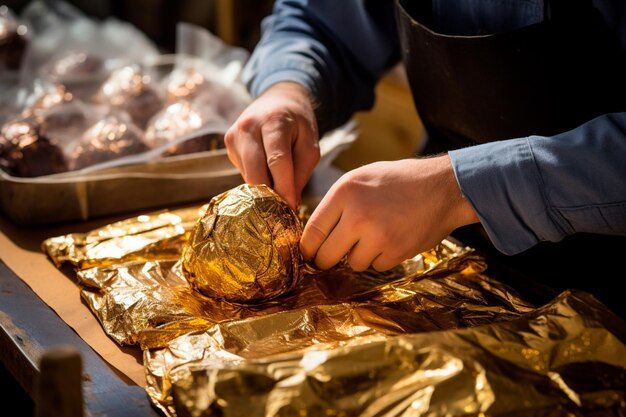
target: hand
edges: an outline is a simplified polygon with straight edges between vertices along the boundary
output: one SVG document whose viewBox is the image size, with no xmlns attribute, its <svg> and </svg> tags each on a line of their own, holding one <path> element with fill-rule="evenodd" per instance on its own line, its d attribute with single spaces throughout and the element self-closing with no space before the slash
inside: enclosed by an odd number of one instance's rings
<svg viewBox="0 0 626 417">
<path fill-rule="evenodd" d="M 346 173 L 333 185 L 312 214 L 305 226 L 301 240 L 301 252 L 306 259 L 313 260 L 318 268 L 325 269 L 332 267 L 346 255 L 349 265 L 356 271 L 362 271 L 371 266 L 378 271 L 386 270 L 419 253 L 431 249 L 448 236 L 451 231 L 463 225 L 477 222 L 478 218 L 470 204 L 462 196 L 454 175 L 450 160 L 446 154 L 436 157 L 372 163 Z"/>
<path fill-rule="evenodd" d="M 295 210 L 300 200 L 302 191 L 320 158 L 317 124 L 309 92 L 302 86 L 292 82 L 281 82 L 270 87 L 247 107 L 226 133 L 225 140 L 229 159 L 240 171 L 244 180 L 250 184 L 267 184 L 286 200 L 289 206 Z"/>
</svg>

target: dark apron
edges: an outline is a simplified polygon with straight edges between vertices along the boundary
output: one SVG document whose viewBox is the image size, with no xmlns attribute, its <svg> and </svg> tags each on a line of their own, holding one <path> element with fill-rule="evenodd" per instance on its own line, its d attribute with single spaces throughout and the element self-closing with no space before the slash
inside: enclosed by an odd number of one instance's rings
<svg viewBox="0 0 626 417">
<path fill-rule="evenodd" d="M 510 31 L 486 36 L 450 36 L 437 33 L 429 28 L 432 17 L 426 1 L 398 0 L 396 10 L 402 52 L 416 107 L 429 137 L 424 153 L 436 153 L 473 144 L 532 135 L 549 136 L 572 129 L 599 115 L 626 110 L 626 58 L 615 36 L 611 34 L 601 16 L 588 0 L 553 0 L 550 20 Z M 533 301 L 542 302 L 564 289 L 577 288 L 591 292 L 625 318 L 626 309 L 616 285 L 626 278 L 626 269 L 622 260 L 626 246 L 626 237 L 576 234 L 558 243 L 544 242 L 519 255 L 506 256 L 494 249 L 479 224 L 455 230 L 453 236 L 485 253 L 493 275 L 512 284 L 527 295 L 540 296 Z M 554 291 L 545 293 L 544 284 Z"/>
</svg>

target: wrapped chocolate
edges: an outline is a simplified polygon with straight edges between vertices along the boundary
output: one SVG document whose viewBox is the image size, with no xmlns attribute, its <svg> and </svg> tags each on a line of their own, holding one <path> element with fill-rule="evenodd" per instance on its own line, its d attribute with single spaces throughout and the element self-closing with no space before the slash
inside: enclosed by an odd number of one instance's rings
<svg viewBox="0 0 626 417">
<path fill-rule="evenodd" d="M 95 124 L 85 131 L 80 140 L 71 152 L 70 157 L 70 165 L 72 170 L 81 169 L 93 165 L 125 156 L 139 153 L 147 151 L 149 148 L 144 142 L 142 136 L 142 131 L 129 120 L 128 117 L 123 117 L 123 113 L 119 115 L 110 115 Z"/>
<path fill-rule="evenodd" d="M 38 112 L 38 119 L 42 125 L 45 131 L 56 137 L 59 136 L 66 138 L 65 143 L 73 143 L 75 139 L 81 136 L 88 127 L 104 116 L 104 110 L 96 108 L 79 101 L 70 101 L 61 103 L 48 109 Z"/>
<path fill-rule="evenodd" d="M 225 148 L 223 133 L 226 127 L 219 119 L 217 125 L 210 115 L 201 114 L 201 110 L 188 101 L 182 100 L 169 105 L 157 113 L 149 122 L 145 132 L 145 139 L 151 148 L 172 144 L 164 151 L 163 156 L 170 156 Z M 207 130 L 207 126 L 215 126 L 215 130 L 222 130 L 218 133 L 213 129 Z"/>
<path fill-rule="evenodd" d="M 206 213 L 200 218 L 182 252 L 183 271 L 190 284 L 206 296 L 236 302 L 266 301 L 277 297 L 295 288 L 303 276 L 302 259 L 299 248 L 302 226 L 297 215 L 280 196 L 267 186 L 244 184 L 216 196 L 210 201 Z"/>
<path fill-rule="evenodd" d="M 152 147 L 156 147 L 173 142 L 177 139 L 201 128 L 204 123 L 202 116 L 194 109 L 189 101 L 179 101 L 169 105 L 157 113 L 149 122 L 146 128 L 145 135 L 145 139 Z"/>
<path fill-rule="evenodd" d="M 177 143 L 169 147 L 163 152 L 162 156 L 173 156 L 200 152 L 213 151 L 221 149 L 225 149 L 224 134 L 215 132 L 217 133 L 210 133 L 202 134 Z"/>
<path fill-rule="evenodd" d="M 19 23 L 7 6 L 0 4 L 0 69 L 19 70 L 28 42 L 27 33 L 28 31 L 26 26 Z"/>
<path fill-rule="evenodd" d="M 0 167 L 11 175 L 19 177 L 35 177 L 67 171 L 67 165 L 62 150 L 59 146 L 58 142 L 47 136 L 38 119 L 34 116 L 14 119 L 5 123 L 0 131 Z"/>
<path fill-rule="evenodd" d="M 53 60 L 48 64 L 44 70 L 44 74 L 49 77 L 56 80 L 62 80 L 75 77 L 85 77 L 92 76 L 99 73 L 104 70 L 104 63 L 103 59 L 93 54 L 88 53 L 84 51 L 66 51 L 64 54 Z"/>
<path fill-rule="evenodd" d="M 130 115 L 136 125 L 142 129 L 144 129 L 150 118 L 156 114 L 163 106 L 162 100 L 156 90 L 152 88 L 150 75 L 146 73 L 137 65 L 129 65 L 120 68 L 112 72 L 110 76 L 103 84 L 96 96 L 96 101 L 109 105 L 117 109 L 125 111 Z"/>
<path fill-rule="evenodd" d="M 106 68 L 106 63 L 103 58 L 96 54 L 79 49 L 69 49 L 50 59 L 41 69 L 39 75 L 43 78 L 64 85 L 68 91 L 76 97 L 86 101 L 93 101 L 93 97 L 99 90 L 102 84 L 110 74 L 110 69 Z"/>
<path fill-rule="evenodd" d="M 60 84 L 54 84 L 47 87 L 41 91 L 34 92 L 29 100 L 30 104 L 25 107 L 22 112 L 22 116 L 27 117 L 33 115 L 38 115 L 60 104 L 71 102 L 73 99 L 72 93 L 68 92 L 64 85 Z"/>
<path fill-rule="evenodd" d="M 192 67 L 188 67 L 184 68 L 177 68 L 172 71 L 166 79 L 167 101 L 174 102 L 183 99 L 190 99 L 204 89 L 206 89 L 208 84 L 206 78 L 198 71 Z"/>
</svg>

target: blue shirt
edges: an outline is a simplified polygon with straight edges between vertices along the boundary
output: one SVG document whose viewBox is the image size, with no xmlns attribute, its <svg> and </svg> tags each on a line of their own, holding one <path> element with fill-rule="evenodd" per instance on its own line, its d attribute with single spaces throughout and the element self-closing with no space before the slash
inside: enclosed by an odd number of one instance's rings
<svg viewBox="0 0 626 417">
<path fill-rule="evenodd" d="M 504 254 L 517 254 L 542 241 L 558 241 L 571 234 L 579 232 L 626 235 L 626 112 L 602 115 L 570 131 L 551 137 L 526 137 L 473 146 L 449 152 L 457 180 L 464 196 L 473 206 L 494 245 Z M 370 109 L 374 102 L 374 89 L 381 76 L 400 60 L 400 54 L 394 15 L 394 1 L 372 0 L 276 0 L 273 13 L 262 22 L 262 37 L 244 70 L 244 81 L 254 97 L 278 81 L 293 81 L 306 85 L 321 105 L 316 114 L 322 131 L 336 127 L 347 121 L 355 112 Z M 460 35 L 471 35 L 485 30 L 495 33 L 543 21 L 549 11 L 543 0 L 433 0 L 434 25 L 439 32 Z M 594 0 L 594 4 L 614 31 L 622 47 L 626 51 L 626 4 L 621 0 Z"/>
</svg>

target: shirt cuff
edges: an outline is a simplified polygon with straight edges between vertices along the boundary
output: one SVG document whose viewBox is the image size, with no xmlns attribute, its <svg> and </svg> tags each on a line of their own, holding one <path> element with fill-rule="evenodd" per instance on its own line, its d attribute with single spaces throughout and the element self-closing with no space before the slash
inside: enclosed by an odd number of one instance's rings
<svg viewBox="0 0 626 417">
<path fill-rule="evenodd" d="M 449 153 L 456 178 L 464 197 L 470 202 L 477 214 L 491 241 L 498 250 L 508 255 L 513 255 L 529 248 L 544 240 L 560 240 L 564 235 L 550 219 L 542 189 L 542 180 L 534 159 L 532 149 L 529 143 L 529 138 L 520 138 L 483 144 L 451 151 Z"/>
</svg>

